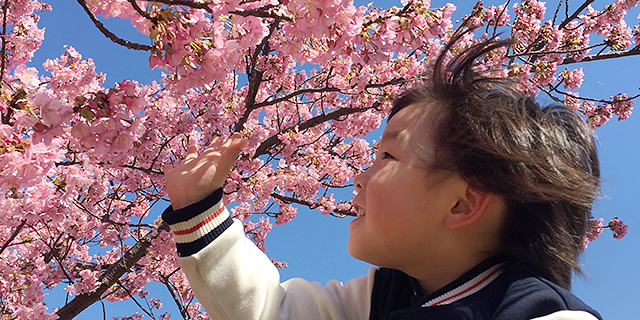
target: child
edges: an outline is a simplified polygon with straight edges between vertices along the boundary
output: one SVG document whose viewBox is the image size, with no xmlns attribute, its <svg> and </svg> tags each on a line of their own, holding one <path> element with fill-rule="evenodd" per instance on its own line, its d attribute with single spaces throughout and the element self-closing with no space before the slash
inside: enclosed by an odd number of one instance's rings
<svg viewBox="0 0 640 320">
<path fill-rule="evenodd" d="M 601 319 L 599 314 L 569 292 L 572 271 L 579 271 L 578 260 L 588 217 L 598 189 L 599 169 L 592 130 L 571 110 L 563 106 L 541 108 L 520 90 L 519 83 L 483 76 L 474 67 L 475 60 L 490 51 L 510 44 L 493 39 L 473 46 L 444 63 L 446 54 L 466 32 L 458 32 L 434 64 L 430 84 L 403 93 L 394 103 L 373 165 L 353 180 L 357 193 L 352 202 L 358 217 L 350 223 L 349 253 L 356 258 L 376 265 L 366 275 L 343 284 L 335 280 L 323 285 L 295 278 L 280 284 L 278 272 L 269 259 L 244 236 L 241 222 L 232 220 L 222 203 L 222 187 L 234 160 L 246 142 L 236 134 L 225 142 L 217 139 L 201 154 L 191 145 L 185 163 L 166 173 L 167 189 L 172 204 L 162 216 L 175 233 L 180 265 L 187 275 L 197 297 L 212 319 L 531 319 Z"/>
</svg>

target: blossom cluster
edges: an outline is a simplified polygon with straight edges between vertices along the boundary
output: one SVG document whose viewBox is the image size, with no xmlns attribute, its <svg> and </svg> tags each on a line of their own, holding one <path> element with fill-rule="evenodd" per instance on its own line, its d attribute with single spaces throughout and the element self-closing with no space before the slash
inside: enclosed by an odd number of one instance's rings
<svg viewBox="0 0 640 320">
<path fill-rule="evenodd" d="M 602 234 L 604 229 L 607 228 L 611 230 L 615 239 L 621 239 L 628 234 L 628 226 L 617 217 L 612 218 L 606 226 L 603 224 L 605 219 L 601 218 L 597 220 L 593 219 L 593 218 L 589 220 L 589 224 L 587 228 L 587 233 L 583 240 L 583 251 L 587 248 L 589 242 L 596 240 Z"/>
</svg>

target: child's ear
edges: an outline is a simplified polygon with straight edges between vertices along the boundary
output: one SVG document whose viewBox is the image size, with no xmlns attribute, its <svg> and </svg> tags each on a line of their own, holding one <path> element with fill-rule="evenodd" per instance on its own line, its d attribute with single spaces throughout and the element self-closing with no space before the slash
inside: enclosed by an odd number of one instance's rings
<svg viewBox="0 0 640 320">
<path fill-rule="evenodd" d="M 479 220 L 487 210 L 489 204 L 493 198 L 493 194 L 481 191 L 467 185 L 466 191 L 466 195 L 458 200 L 458 202 L 454 204 L 445 220 L 445 226 L 450 230 L 461 228 L 472 224 Z"/>
</svg>

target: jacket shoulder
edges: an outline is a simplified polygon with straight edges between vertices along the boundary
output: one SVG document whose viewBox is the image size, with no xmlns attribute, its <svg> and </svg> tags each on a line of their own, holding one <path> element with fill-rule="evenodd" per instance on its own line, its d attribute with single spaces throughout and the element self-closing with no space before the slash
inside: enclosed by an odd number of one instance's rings
<svg viewBox="0 0 640 320">
<path fill-rule="evenodd" d="M 512 271 L 508 274 L 511 278 L 503 299 L 496 312 L 494 318 L 495 320 L 528 319 L 536 318 L 546 316 L 561 311 L 581 311 L 586 312 L 601 320 L 599 313 L 590 307 L 569 291 L 534 273 L 525 269 L 517 269 Z"/>
</svg>

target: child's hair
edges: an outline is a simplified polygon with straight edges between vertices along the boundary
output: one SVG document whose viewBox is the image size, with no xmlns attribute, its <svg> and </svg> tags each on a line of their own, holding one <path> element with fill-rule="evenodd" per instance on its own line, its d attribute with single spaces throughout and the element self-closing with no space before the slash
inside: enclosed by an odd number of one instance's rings
<svg viewBox="0 0 640 320">
<path fill-rule="evenodd" d="M 599 165 L 593 131 L 574 111 L 564 105 L 553 105 L 542 108 L 522 90 L 523 84 L 513 79 L 492 77 L 474 68 L 477 59 L 493 50 L 509 46 L 511 41 L 500 41 L 495 38 L 473 45 L 445 62 L 447 54 L 470 29 L 455 33 L 434 64 L 429 83 L 403 93 L 395 101 L 388 119 L 406 106 L 417 104 L 433 110 L 433 141 L 436 152 L 433 162 L 428 164 L 429 170 L 459 173 L 472 187 L 501 196 L 506 202 L 507 210 L 502 232 L 501 251 L 564 288 L 570 288 L 572 270 L 581 273 L 578 261 L 593 203 L 598 193 L 599 179 Z"/>
</svg>

